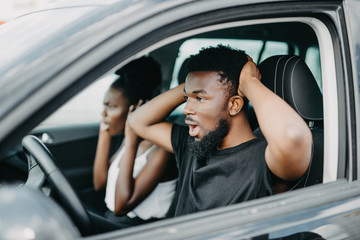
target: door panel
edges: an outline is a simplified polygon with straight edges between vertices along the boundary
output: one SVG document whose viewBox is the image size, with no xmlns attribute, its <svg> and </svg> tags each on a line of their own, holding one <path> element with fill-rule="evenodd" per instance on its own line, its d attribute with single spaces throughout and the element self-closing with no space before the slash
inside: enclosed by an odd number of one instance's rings
<svg viewBox="0 0 360 240">
<path fill-rule="evenodd" d="M 99 124 L 95 123 L 94 124 L 74 125 L 50 128 L 52 127 L 36 129 L 31 133 L 42 139 L 53 155 L 59 168 L 61 168 L 63 172 L 75 189 L 81 189 L 89 187 L 92 185 L 92 166 L 95 154 L 98 135 Z"/>
<path fill-rule="evenodd" d="M 56 162 L 75 189 L 81 190 L 87 188 L 92 188 L 92 177 L 93 163 L 95 156 L 98 137 L 99 125 L 98 123 L 91 124 L 75 125 L 49 128 L 51 127 L 43 128 L 38 128 L 31 133 L 41 138 L 45 133 L 52 139 L 51 142 L 46 144 L 50 151 L 54 156 Z M 111 154 L 113 154 L 120 145 L 123 137 L 121 136 L 115 136 L 112 141 Z"/>
<path fill-rule="evenodd" d="M 50 141 L 46 144 L 55 159 L 56 163 L 75 190 L 80 198 L 88 209 L 95 209 L 98 211 L 104 211 L 105 207 L 104 202 L 104 191 L 96 192 L 93 187 L 93 164 L 95 156 L 98 138 L 99 125 L 97 122 L 92 124 L 72 125 L 70 126 L 39 128 L 31 133 L 41 138 L 46 134 L 47 137 L 44 140 Z M 115 153 L 115 152 L 122 142 L 123 136 L 119 135 L 112 138 L 111 151 L 110 156 Z"/>
</svg>

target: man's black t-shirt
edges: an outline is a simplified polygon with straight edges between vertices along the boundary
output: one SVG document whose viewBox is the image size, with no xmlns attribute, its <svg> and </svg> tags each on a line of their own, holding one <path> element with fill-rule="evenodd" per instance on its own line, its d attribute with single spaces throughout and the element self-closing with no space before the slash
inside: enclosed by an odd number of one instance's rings
<svg viewBox="0 0 360 240">
<path fill-rule="evenodd" d="M 188 127 L 184 126 L 174 125 L 172 129 L 171 142 L 176 158 L 179 174 L 179 178 L 175 196 L 168 214 L 169 217 L 182 215 L 199 211 L 218 207 L 241 202 L 266 196 L 272 195 L 271 180 L 271 174 L 265 161 L 265 150 L 267 143 L 264 137 L 260 137 L 241 144 L 237 146 L 222 150 L 218 150 L 205 161 L 197 161 L 193 156 L 188 146 Z"/>
</svg>

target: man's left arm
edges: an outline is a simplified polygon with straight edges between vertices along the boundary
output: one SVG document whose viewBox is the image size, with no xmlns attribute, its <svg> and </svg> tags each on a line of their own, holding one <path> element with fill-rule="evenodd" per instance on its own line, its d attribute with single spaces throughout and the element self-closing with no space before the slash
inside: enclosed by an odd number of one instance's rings
<svg viewBox="0 0 360 240">
<path fill-rule="evenodd" d="M 305 122 L 296 111 L 281 98 L 266 87 L 260 82 L 261 76 L 255 64 L 250 59 L 241 71 L 239 82 L 239 95 L 244 96 L 250 101 L 254 109 L 261 130 L 268 143 L 265 153 L 265 159 L 269 168 L 275 175 L 284 180 L 291 181 L 299 179 L 306 171 L 311 161 L 312 147 L 312 135 L 310 130 Z"/>
</svg>

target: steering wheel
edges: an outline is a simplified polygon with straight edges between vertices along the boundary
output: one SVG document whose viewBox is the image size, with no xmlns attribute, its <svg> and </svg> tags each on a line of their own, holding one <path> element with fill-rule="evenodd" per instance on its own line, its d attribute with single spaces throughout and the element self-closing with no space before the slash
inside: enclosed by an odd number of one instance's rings
<svg viewBox="0 0 360 240">
<path fill-rule="evenodd" d="M 88 235 L 92 233 L 93 225 L 87 211 L 85 209 L 72 187 L 59 168 L 55 165 L 55 159 L 46 146 L 42 143 L 40 139 L 32 135 L 29 135 L 23 138 L 22 145 L 25 154 L 28 160 L 29 175 L 25 185 L 39 190 L 43 185 L 45 178 L 47 179 L 52 189 L 57 193 L 64 208 L 68 213 L 83 236 Z"/>
</svg>

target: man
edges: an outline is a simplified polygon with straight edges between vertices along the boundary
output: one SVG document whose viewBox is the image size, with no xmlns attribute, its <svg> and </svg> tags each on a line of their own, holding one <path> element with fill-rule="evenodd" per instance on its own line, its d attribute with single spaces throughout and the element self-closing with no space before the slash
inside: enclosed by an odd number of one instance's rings
<svg viewBox="0 0 360 240">
<path fill-rule="evenodd" d="M 307 170 L 311 159 L 312 143 L 312 138 L 310 130 L 304 121 L 289 105 L 260 82 L 261 76 L 256 66 L 244 52 L 220 45 L 201 50 L 196 56 L 191 56 L 188 62 L 188 73 L 185 83 L 158 96 L 135 111 L 128 119 L 129 125 L 142 137 L 170 151 L 175 153 L 179 172 L 179 179 L 175 197 L 170 211 L 171 215 L 177 216 L 198 211 L 231 204 L 274 194 L 274 186 L 280 183 L 288 188 L 302 177 Z M 174 109 L 186 100 L 185 110 L 187 127 L 178 126 L 164 120 Z M 250 127 L 245 111 L 247 100 L 252 104 L 263 136 L 255 137 Z"/>
</svg>

